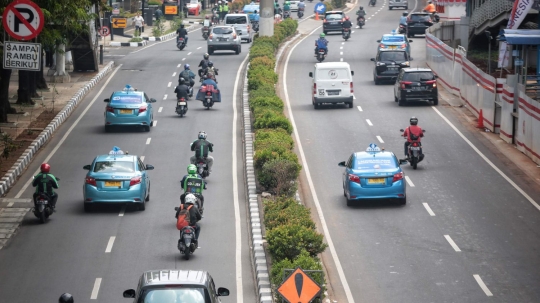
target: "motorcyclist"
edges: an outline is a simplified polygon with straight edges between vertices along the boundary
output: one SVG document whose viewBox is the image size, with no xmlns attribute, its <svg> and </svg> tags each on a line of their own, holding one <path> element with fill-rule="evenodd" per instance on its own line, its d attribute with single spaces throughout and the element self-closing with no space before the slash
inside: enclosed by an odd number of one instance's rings
<svg viewBox="0 0 540 303">
<path fill-rule="evenodd" d="M 208 166 L 208 172 L 211 173 L 212 169 L 214 158 L 207 153 L 213 152 L 213 144 L 206 140 L 208 134 L 204 131 L 200 131 L 198 135 L 198 140 L 195 140 L 191 145 L 191 151 L 195 151 L 195 155 L 190 158 L 190 163 L 195 164 L 199 158 L 203 158 Z M 208 79 L 205 81 L 214 81 Z"/>
<path fill-rule="evenodd" d="M 209 54 L 207 53 L 206 52 L 203 56 L 203 60 L 201 60 L 198 66 L 200 68 L 198 71 L 199 77 L 201 77 L 202 78 L 208 67 L 209 58 Z"/>
<path fill-rule="evenodd" d="M 61 295 L 58 301 L 60 303 L 74 303 L 74 300 L 72 295 L 68 293 L 65 293 Z"/>
<path fill-rule="evenodd" d="M 348 28 L 350 30 L 351 26 L 352 28 L 352 22 L 351 24 L 349 16 L 346 16 L 345 19 L 346 20 L 342 22 L 342 35 L 344 31 L 343 29 Z"/>
<path fill-rule="evenodd" d="M 434 13 L 436 12 L 436 8 L 434 4 L 433 5 L 432 1 L 428 1 L 428 3 L 424 9 L 423 10 L 429 13 Z"/>
<path fill-rule="evenodd" d="M 214 74 L 210 72 L 208 72 L 205 79 L 202 83 L 201 85 L 213 85 L 214 87 L 214 89 L 218 90 L 217 82 L 214 79 Z"/>
<path fill-rule="evenodd" d="M 321 32 L 320 37 L 315 43 L 315 56 L 317 56 L 317 53 L 319 49 L 324 49 L 326 55 L 328 51 L 327 44 L 328 46 L 328 40 L 325 39 L 325 34 Z"/>
<path fill-rule="evenodd" d="M 204 35 L 205 30 L 210 30 L 211 26 L 212 28 L 212 23 L 208 14 L 203 21 L 203 28 L 202 26 L 201 31 Z"/>
<path fill-rule="evenodd" d="M 186 101 L 189 97 L 189 88 L 186 84 L 185 79 L 182 77 L 180 77 L 179 80 L 179 84 L 180 85 L 176 86 L 174 93 L 175 91 L 178 100 L 182 98 L 184 98 Z"/>
<path fill-rule="evenodd" d="M 50 198 L 50 205 L 54 212 L 57 210 L 55 208 L 58 197 L 58 194 L 55 193 L 54 190 L 59 188 L 58 182 L 54 175 L 50 174 L 50 165 L 47 163 L 43 163 L 40 167 L 40 173 L 34 177 L 32 186 L 37 188 L 33 196 L 34 204 L 37 197 L 41 192 L 47 194 Z"/>
<path fill-rule="evenodd" d="M 259 22 L 260 18 L 260 16 L 257 10 L 254 10 L 254 13 L 251 15 L 252 17 L 251 21 L 254 22 Z"/>
<path fill-rule="evenodd" d="M 200 226 L 197 222 L 202 219 L 202 217 L 199 211 L 195 206 L 196 200 L 197 198 L 192 194 L 188 194 L 185 198 L 185 207 L 194 206 L 189 209 L 190 222 L 190 226 L 194 228 L 195 230 L 195 239 L 198 243 L 198 239 L 200 232 Z M 176 213 L 175 218 L 178 218 L 178 216 L 181 210 L 181 208 L 180 207 Z"/>
<path fill-rule="evenodd" d="M 213 78 L 212 79 L 217 83 L 215 76 L 219 75 L 218 73 L 218 69 L 214 67 L 214 65 L 212 61 L 209 61 L 208 64 L 208 73 L 212 74 L 213 76 Z"/>
<path fill-rule="evenodd" d="M 298 4 L 298 10 L 301 11 L 299 10 L 304 11 L 305 9 L 305 5 L 304 0 L 300 0 L 300 2 Z"/>
<path fill-rule="evenodd" d="M 284 4 L 283 8 L 284 18 L 287 13 L 290 18 L 290 10 L 291 12 L 290 6 L 290 2 L 288 1 L 287 0 Z"/>
<path fill-rule="evenodd" d="M 407 158 L 409 157 L 408 150 L 409 145 L 413 142 L 418 142 L 421 147 L 421 139 L 424 135 L 421 127 L 417 126 L 418 122 L 417 118 L 413 116 L 413 117 L 410 118 L 410 126 L 405 129 L 403 134 L 402 136 L 407 138 L 407 141 L 405 142 L 404 149 L 405 155 Z"/>
<path fill-rule="evenodd" d="M 400 18 L 399 24 L 402 25 L 407 26 L 407 22 L 408 12 L 406 11 L 404 12 L 403 12 L 401 17 Z"/>
<path fill-rule="evenodd" d="M 357 22 L 359 22 L 360 18 L 365 18 L 365 14 L 366 16 L 367 14 L 363 7 L 361 5 L 356 13 L 357 17 Z"/>
<path fill-rule="evenodd" d="M 191 163 L 187 168 L 188 174 L 184 176 L 180 182 L 184 191 L 184 192 L 180 197 L 181 204 L 185 204 L 185 196 L 190 193 L 193 194 L 195 193 L 200 194 L 201 206 L 202 208 L 204 204 L 204 198 L 202 194 L 203 189 L 207 189 L 206 183 L 203 179 L 197 172 L 197 167 Z M 195 179 L 196 183 L 200 183 L 201 185 L 199 188 L 191 186 L 188 181 Z"/>
<path fill-rule="evenodd" d="M 183 77 L 186 82 L 186 84 L 189 83 L 189 86 L 192 87 L 194 86 L 195 80 L 194 80 L 196 76 L 190 69 L 190 65 L 189 64 L 185 64 L 184 67 L 184 71 L 181 72 L 179 76 L 179 79 Z"/>
<path fill-rule="evenodd" d="M 283 11 L 277 2 L 275 5 L 274 11 L 274 15 L 282 15 Z"/>
<path fill-rule="evenodd" d="M 179 28 L 178 28 L 176 32 L 177 36 L 177 40 L 179 38 L 184 38 L 185 40 L 185 44 L 187 47 L 188 39 L 188 33 L 186 29 L 183 27 L 185 27 L 184 24 L 181 24 Z"/>
</svg>

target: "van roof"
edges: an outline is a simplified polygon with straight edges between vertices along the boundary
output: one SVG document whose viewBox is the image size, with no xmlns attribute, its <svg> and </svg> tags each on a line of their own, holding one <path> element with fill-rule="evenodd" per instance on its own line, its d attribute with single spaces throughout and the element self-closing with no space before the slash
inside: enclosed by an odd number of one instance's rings
<svg viewBox="0 0 540 303">
<path fill-rule="evenodd" d="M 325 62 L 323 63 L 317 63 L 315 64 L 316 68 L 338 68 L 340 67 L 345 68 L 349 68 L 350 70 L 350 65 L 346 62 Z"/>
<path fill-rule="evenodd" d="M 248 17 L 248 14 L 245 14 L 239 13 L 237 14 L 227 14 L 226 17 L 229 16 L 234 16 L 232 17 L 237 16 L 243 16 Z"/>
</svg>

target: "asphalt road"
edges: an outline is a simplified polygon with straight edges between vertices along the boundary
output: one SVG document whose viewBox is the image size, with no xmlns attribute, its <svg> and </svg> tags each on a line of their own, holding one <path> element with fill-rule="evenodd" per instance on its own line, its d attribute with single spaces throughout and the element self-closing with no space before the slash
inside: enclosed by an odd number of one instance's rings
<svg viewBox="0 0 540 303">
<path fill-rule="evenodd" d="M 177 50 L 174 40 L 151 44 L 145 48 L 113 50 L 108 54 L 126 55 L 117 57 L 117 70 L 95 88 L 39 154 L 7 197 L 31 198 L 33 189 L 23 187 L 42 162 L 48 157 L 54 174 L 60 178 L 58 210 L 45 225 L 39 224 L 33 214 L 27 214 L 19 232 L 7 247 L 0 251 L 0 292 L 5 302 L 55 302 L 61 293 L 70 291 L 78 302 L 129 302 L 121 297 L 124 289 L 135 288 L 142 271 L 156 269 L 194 269 L 210 271 L 218 286 L 228 287 L 232 294 L 222 302 L 256 302 L 256 290 L 251 263 L 242 162 L 241 129 L 241 115 L 233 120 L 233 90 L 239 69 L 247 55 L 250 44 L 243 43 L 242 54 L 216 53 L 210 58 L 219 70 L 218 80 L 223 102 L 215 105 L 211 110 L 205 110 L 200 101 L 189 101 L 189 112 L 181 119 L 174 111 L 176 98 L 173 91 L 183 64 L 189 63 L 195 71 L 206 50 L 206 43 L 198 30 L 191 34 L 188 46 L 184 51 Z M 82 186 L 86 171 L 82 169 L 83 165 L 90 164 L 96 155 L 108 153 L 115 144 L 131 154 L 144 156 L 144 162 L 156 166 L 151 172 L 151 197 L 144 212 L 116 207 L 103 207 L 92 213 L 83 213 Z M 208 189 L 205 193 L 205 211 L 201 226 L 200 247 L 188 262 L 183 259 L 176 247 L 179 234 L 175 227 L 174 207 L 179 205 L 180 180 L 185 173 L 191 155 L 190 144 L 202 129 L 208 133 L 208 140 L 215 144 L 213 173 L 208 179 Z M 112 91 L 121 89 L 127 84 L 144 91 L 158 102 L 154 104 L 154 126 L 148 134 L 137 129 L 121 130 L 111 133 L 104 133 L 104 99 L 109 97 Z M 236 238 L 237 225 L 241 231 L 241 239 Z M 239 217 L 235 217 L 235 202 L 239 211 Z M 235 173 L 238 180 L 237 188 L 233 182 Z M 233 191 L 238 192 L 238 200 L 234 199 Z M 238 152 L 233 155 L 233 143 Z M 241 100 L 236 98 L 238 109 Z"/>
<path fill-rule="evenodd" d="M 350 109 L 343 105 L 327 106 L 315 111 L 311 102 L 311 79 L 308 75 L 317 61 L 313 56 L 313 42 L 323 29 L 318 29 L 294 48 L 288 62 L 286 87 L 303 157 L 305 157 L 304 172 L 310 171 L 304 178 L 303 188 L 307 203 L 321 208 L 335 253 L 329 247 L 327 258 L 331 282 L 339 302 L 538 302 L 540 295 L 539 251 L 540 247 L 540 213 L 525 197 L 481 157 L 479 152 L 539 203 L 539 188 L 530 188 L 522 176 L 485 146 L 449 107 L 417 103 L 401 108 L 394 101 L 392 84 L 375 86 L 372 73 L 374 64 L 369 60 L 376 55 L 377 39 L 397 27 L 401 10 L 389 11 L 379 0 L 376 8 L 365 7 L 369 18 L 364 29 L 353 29 L 352 38 L 346 42 L 337 34 L 328 34 L 329 52 L 326 62 L 341 61 L 348 62 L 354 71 L 354 108 Z M 347 208 L 342 187 L 342 168 L 337 166 L 338 162 L 347 160 L 352 152 L 364 150 L 370 143 L 376 143 L 403 158 L 403 141 L 399 130 L 406 127 L 411 116 L 417 116 L 422 127 L 427 130 L 423 143 L 426 156 L 415 171 L 409 166 L 403 166 L 407 180 L 407 205 L 403 207 L 387 203 L 372 202 Z M 412 44 L 412 66 L 424 66 L 425 39 L 419 35 Z M 451 127 L 449 122 L 478 149 L 478 153 Z M 354 11 L 348 15 L 354 20 Z M 415 5 L 412 1 L 409 10 Z"/>
</svg>

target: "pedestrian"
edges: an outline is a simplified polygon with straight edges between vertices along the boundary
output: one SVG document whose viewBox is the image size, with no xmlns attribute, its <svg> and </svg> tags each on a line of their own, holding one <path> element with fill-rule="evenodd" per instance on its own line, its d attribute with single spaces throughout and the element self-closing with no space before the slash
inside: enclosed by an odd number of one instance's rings
<svg viewBox="0 0 540 303">
<path fill-rule="evenodd" d="M 135 32 L 137 37 L 137 32 L 140 37 L 141 30 L 143 30 L 144 24 L 144 19 L 140 14 L 138 11 L 136 17 L 134 17 L 135 27 Z"/>
<path fill-rule="evenodd" d="M 163 13 L 159 7 L 158 7 L 156 11 L 155 10 L 155 15 L 156 21 L 160 19 L 162 16 L 163 18 Z"/>
<path fill-rule="evenodd" d="M 227 15 L 229 11 L 229 7 L 227 1 L 224 1 L 223 6 L 223 15 L 222 19 L 223 21 L 226 15 Z"/>
<path fill-rule="evenodd" d="M 188 3 L 185 3 L 183 9 L 184 18 L 187 18 L 188 16 L 189 10 L 187 4 Z"/>
</svg>

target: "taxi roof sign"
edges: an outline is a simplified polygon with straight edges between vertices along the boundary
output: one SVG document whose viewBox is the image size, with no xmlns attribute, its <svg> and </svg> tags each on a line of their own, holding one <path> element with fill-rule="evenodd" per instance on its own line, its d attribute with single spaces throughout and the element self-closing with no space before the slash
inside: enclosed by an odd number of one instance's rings
<svg viewBox="0 0 540 303">
<path fill-rule="evenodd" d="M 379 148 L 376 144 L 372 143 L 371 143 L 366 150 L 366 152 L 380 152 L 382 151 L 381 148 Z"/>
<path fill-rule="evenodd" d="M 284 298 L 286 302 L 291 303 L 309 303 L 321 292 L 322 288 L 298 266 L 285 280 L 277 290 L 280 295 Z"/>
<path fill-rule="evenodd" d="M 127 83 L 123 90 L 124 91 L 128 92 L 129 91 L 135 91 L 137 90 L 130 85 L 128 84 Z"/>
<path fill-rule="evenodd" d="M 111 155 L 122 155 L 125 153 L 118 147 L 116 146 L 115 145 L 109 153 Z"/>
</svg>

